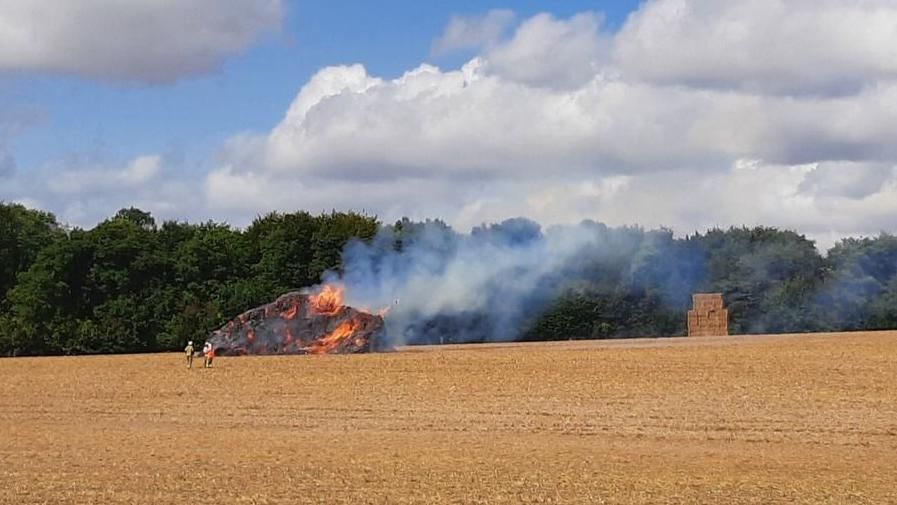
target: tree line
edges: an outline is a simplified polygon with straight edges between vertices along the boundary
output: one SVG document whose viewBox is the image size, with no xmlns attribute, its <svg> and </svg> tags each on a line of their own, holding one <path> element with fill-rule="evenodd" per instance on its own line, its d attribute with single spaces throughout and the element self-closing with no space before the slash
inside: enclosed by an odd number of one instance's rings
<svg viewBox="0 0 897 505">
<path fill-rule="evenodd" d="M 897 237 L 884 233 L 876 237 L 843 239 L 824 255 L 817 250 L 813 242 L 794 232 L 767 227 L 743 228 L 714 229 L 677 239 L 667 230 L 616 229 L 610 233 L 635 236 L 610 256 L 584 259 L 579 288 L 564 290 L 552 305 L 526 333 L 526 338 L 603 338 L 682 335 L 686 333 L 685 312 L 691 308 L 691 294 L 703 292 L 722 292 L 729 312 L 729 333 L 742 334 L 874 330 L 897 328 Z"/>
<path fill-rule="evenodd" d="M 291 214 L 272 213 L 258 218 L 243 231 L 214 221 L 197 224 L 167 221 L 158 226 L 151 214 L 134 208 L 123 210 L 89 230 L 63 228 L 51 214 L 12 204 L 0 204 L 0 355 L 22 355 L 145 352 L 181 349 L 187 340 L 203 341 L 210 331 L 238 313 L 268 301 L 290 289 L 317 283 L 323 272 L 339 267 L 341 249 L 351 238 L 370 239 L 380 226 L 374 217 L 356 213 L 332 213 L 315 216 L 302 212 Z"/>
<path fill-rule="evenodd" d="M 407 220 L 384 226 L 376 217 L 353 212 L 335 212 L 313 215 L 306 212 L 266 214 L 242 230 L 223 223 L 157 222 L 147 211 L 126 208 L 91 229 L 68 228 L 49 213 L 0 201 L 0 355 L 35 355 L 169 351 L 182 348 L 186 340 L 202 341 L 213 330 L 238 313 L 271 300 L 286 291 L 318 283 L 326 271 L 340 271 L 343 250 L 351 240 L 371 241 L 385 230 L 408 241 L 416 226 Z M 832 331 L 897 328 L 897 237 L 885 233 L 875 238 L 845 238 L 823 256 L 810 240 L 794 232 L 767 227 L 716 229 L 679 238 L 668 230 L 645 230 L 639 227 L 595 227 L 612 246 L 584 255 L 545 305 L 515 330 L 522 340 L 543 340 L 683 335 L 692 292 L 723 292 L 731 313 L 731 333 Z M 486 313 L 470 315 L 472 321 L 490 317 Z M 439 335 L 440 341 L 452 341 L 451 335 Z M 391 247 L 402 248 L 401 239 Z"/>
</svg>

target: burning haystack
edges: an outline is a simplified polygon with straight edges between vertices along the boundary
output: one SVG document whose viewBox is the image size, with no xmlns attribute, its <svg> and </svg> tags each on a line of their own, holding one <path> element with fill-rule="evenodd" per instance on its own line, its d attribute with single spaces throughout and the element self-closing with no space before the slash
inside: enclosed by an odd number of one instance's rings
<svg viewBox="0 0 897 505">
<path fill-rule="evenodd" d="M 343 288 L 327 285 L 317 294 L 293 292 L 282 295 L 272 303 L 252 309 L 238 316 L 213 333 L 209 339 L 216 355 L 299 354 L 339 354 L 371 352 L 376 349 L 377 339 L 383 335 L 384 317 L 343 305 Z"/>
</svg>

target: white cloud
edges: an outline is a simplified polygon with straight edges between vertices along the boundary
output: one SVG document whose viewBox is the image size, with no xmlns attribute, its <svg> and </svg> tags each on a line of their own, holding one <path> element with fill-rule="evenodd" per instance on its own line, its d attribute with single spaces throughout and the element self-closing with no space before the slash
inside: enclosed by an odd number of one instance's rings
<svg viewBox="0 0 897 505">
<path fill-rule="evenodd" d="M 102 193 L 132 188 L 138 188 L 153 182 L 160 169 L 162 158 L 157 155 L 149 155 L 136 158 L 121 169 L 97 168 L 67 169 L 46 181 L 48 189 L 53 193 L 59 195 L 85 195 Z"/>
<path fill-rule="evenodd" d="M 594 216 L 610 224 L 640 224 L 651 227 L 666 226 L 683 233 L 716 226 L 765 225 L 798 230 L 819 241 L 822 247 L 831 246 L 834 238 L 847 235 L 871 235 L 883 230 L 897 230 L 897 166 L 881 167 L 878 187 L 864 195 L 819 191 L 818 185 L 820 164 L 794 165 L 778 165 L 749 160 L 737 160 L 723 170 L 714 172 L 683 170 L 633 175 L 617 181 L 581 181 L 565 185 L 553 185 L 533 190 L 528 198 L 518 200 L 523 215 L 542 215 L 546 221 L 557 222 L 575 221 L 583 216 Z M 840 174 L 824 174 L 823 178 L 840 178 Z"/>
<path fill-rule="evenodd" d="M 854 92 L 881 77 L 897 78 L 897 4 L 892 0 L 761 0 L 739 1 L 699 0 L 653 0 L 645 4 L 628 21 L 614 42 L 616 59 L 623 71 L 632 78 L 661 83 L 789 94 L 842 94 Z"/>
<path fill-rule="evenodd" d="M 821 196 L 841 197 L 845 199 L 861 200 L 874 195 L 880 192 L 897 179 L 897 166 L 883 163 L 827 162 L 823 162 L 816 165 L 802 182 L 800 189 Z"/>
<path fill-rule="evenodd" d="M 659 87 L 598 76 L 576 90 L 560 91 L 525 85 L 481 72 L 476 60 L 460 71 L 444 72 L 426 65 L 390 81 L 368 76 L 361 66 L 326 68 L 304 87 L 281 123 L 265 138 L 250 142 L 259 153 L 253 168 L 338 179 L 463 178 L 486 180 L 504 178 L 542 178 L 556 170 L 575 176 L 643 172 L 674 168 L 720 168 L 738 158 L 757 158 L 776 163 L 804 163 L 828 160 L 878 161 L 897 158 L 897 144 L 892 142 L 892 132 L 897 130 L 897 84 L 883 85 L 855 96 L 825 99 L 749 95 L 731 92 Z"/>
<path fill-rule="evenodd" d="M 539 14 L 525 21 L 510 40 L 489 50 L 485 57 L 489 71 L 505 79 L 529 85 L 573 89 L 585 84 L 593 78 L 609 60 L 610 45 L 609 38 L 601 34 L 602 16 L 592 13 L 583 13 L 566 20 L 559 20 L 548 14 Z"/>
<path fill-rule="evenodd" d="M 617 225 L 669 226 L 681 234 L 713 226 L 768 225 L 797 229 L 829 246 L 837 237 L 897 229 L 897 82 L 887 65 L 864 64 L 849 87 L 831 77 L 854 68 L 837 50 L 825 46 L 803 55 L 803 41 L 789 49 L 798 60 L 792 73 L 770 70 L 785 64 L 786 54 L 767 55 L 755 46 L 754 36 L 719 41 L 743 61 L 734 67 L 738 79 L 711 54 L 693 61 L 666 56 L 666 48 L 642 44 L 627 50 L 631 41 L 668 39 L 672 46 L 697 48 L 711 43 L 701 30 L 684 30 L 671 38 L 668 26 L 649 21 L 676 2 L 661 0 L 645 4 L 618 34 L 604 33 L 599 14 L 582 14 L 565 20 L 542 15 L 523 21 L 511 36 L 490 43 L 460 69 L 446 71 L 424 63 L 393 80 L 369 74 L 363 65 L 324 67 L 304 85 L 272 131 L 237 135 L 222 148 L 218 164 L 200 183 L 176 177 L 160 158 L 140 158 L 112 170 L 82 167 L 41 190 L 20 185 L 17 195 L 68 209 L 68 215 L 110 215 L 117 207 L 145 203 L 150 210 L 247 224 L 257 213 L 273 210 L 365 209 L 383 219 L 441 217 L 462 228 L 522 215 L 550 224 L 590 218 Z M 767 30 L 764 20 L 742 2 L 689 2 L 679 13 L 688 27 L 698 19 L 710 24 L 705 31 L 725 34 L 727 14 L 741 11 L 746 33 Z M 842 18 L 860 20 L 889 13 L 882 1 L 843 2 Z M 764 3 L 779 19 L 804 18 L 807 2 Z M 851 42 L 857 64 L 877 60 L 884 48 L 866 48 L 861 40 Z M 821 68 L 805 75 L 805 58 Z M 643 70 L 653 61 L 659 66 L 656 75 Z M 834 3 L 824 0 L 819 11 L 833 10 Z M 716 79 L 691 78 L 703 71 Z M 840 27 L 831 36 L 845 42 Z M 825 68 L 829 52 L 835 72 Z"/>
<path fill-rule="evenodd" d="M 236 137 L 228 149 L 230 164 L 210 174 L 205 184 L 209 201 L 217 210 L 294 209 L 366 208 L 389 220 L 405 215 L 418 218 L 440 216 L 461 227 L 522 215 L 551 224 L 593 218 L 615 224 L 665 225 L 682 232 L 719 225 L 762 224 L 784 226 L 810 233 L 829 244 L 834 236 L 897 229 L 889 198 L 896 197 L 893 168 L 897 163 L 897 83 L 886 72 L 867 75 L 854 93 L 820 94 L 820 79 L 806 79 L 806 89 L 793 88 L 800 82 L 788 82 L 791 95 L 720 79 L 717 86 L 669 85 L 619 67 L 606 50 L 621 47 L 637 26 L 666 2 L 649 3 L 616 36 L 601 32 L 601 16 L 585 13 L 563 21 L 544 14 L 524 21 L 512 36 L 488 47 L 459 70 L 445 71 L 425 64 L 392 81 L 368 74 L 362 65 L 324 68 L 303 87 L 278 126 L 265 135 Z M 729 12 L 694 2 L 700 12 Z"/>
<path fill-rule="evenodd" d="M 431 53 L 438 55 L 460 50 L 480 49 L 494 44 L 499 41 L 516 20 L 514 11 L 502 9 L 494 9 L 481 16 L 453 16 L 447 26 L 443 34 L 432 43 Z"/>
<path fill-rule="evenodd" d="M 226 58 L 245 49 L 265 33 L 279 29 L 284 9 L 283 0 L 163 0 L 0 0 L 0 71 L 30 71 L 73 74 L 116 81 L 158 83 L 167 82 L 213 70 Z"/>
<path fill-rule="evenodd" d="M 83 227 L 90 227 L 115 213 L 118 209 L 135 206 L 152 212 L 157 218 L 168 219 L 181 218 L 205 207 L 201 192 L 197 191 L 198 181 L 191 181 L 172 168 L 165 167 L 165 159 L 157 155 L 145 155 L 133 159 L 119 166 L 112 164 L 90 164 L 75 162 L 42 167 L 36 170 L 21 171 L 0 187 L 0 200 L 16 201 L 32 207 L 53 211 L 62 222 Z"/>
</svg>

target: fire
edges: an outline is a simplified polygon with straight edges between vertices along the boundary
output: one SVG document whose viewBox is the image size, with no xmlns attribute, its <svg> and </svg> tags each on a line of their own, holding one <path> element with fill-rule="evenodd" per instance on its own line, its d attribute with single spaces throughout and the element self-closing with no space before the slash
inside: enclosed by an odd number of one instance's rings
<svg viewBox="0 0 897 505">
<path fill-rule="evenodd" d="M 300 291 L 286 293 L 270 303 L 250 310 L 236 317 L 214 332 L 211 339 L 217 351 L 225 355 L 264 354 L 339 354 L 369 352 L 379 347 L 376 340 L 383 337 L 385 311 L 378 313 L 345 305 L 345 287 L 340 283 L 324 284 L 311 293 Z"/>
<path fill-rule="evenodd" d="M 295 318 L 299 310 L 299 304 L 293 304 L 288 310 L 281 312 L 280 316 L 284 319 L 291 320 Z"/>
<path fill-rule="evenodd" d="M 336 314 L 344 305 L 344 287 L 340 285 L 326 284 L 319 293 L 310 297 L 311 305 L 316 312 L 323 314 Z"/>
<path fill-rule="evenodd" d="M 324 354 L 328 353 L 339 346 L 343 341 L 348 339 L 353 336 L 358 325 L 355 320 L 350 320 L 343 323 L 330 333 L 316 341 L 315 343 L 308 347 L 309 354 Z"/>
</svg>

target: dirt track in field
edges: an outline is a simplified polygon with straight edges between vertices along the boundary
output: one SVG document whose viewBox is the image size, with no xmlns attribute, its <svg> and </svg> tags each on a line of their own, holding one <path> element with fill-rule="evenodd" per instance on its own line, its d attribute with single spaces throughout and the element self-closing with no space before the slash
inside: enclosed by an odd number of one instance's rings
<svg viewBox="0 0 897 505">
<path fill-rule="evenodd" d="M 711 503 L 718 504 L 810 503 L 897 504 L 897 332 L 818 335 L 417 348 L 387 355 L 223 358 L 211 370 L 185 369 L 180 355 L 19 359 L 0 360 L 0 504 L 44 504 L 307 503 L 324 504 Z"/>
</svg>

